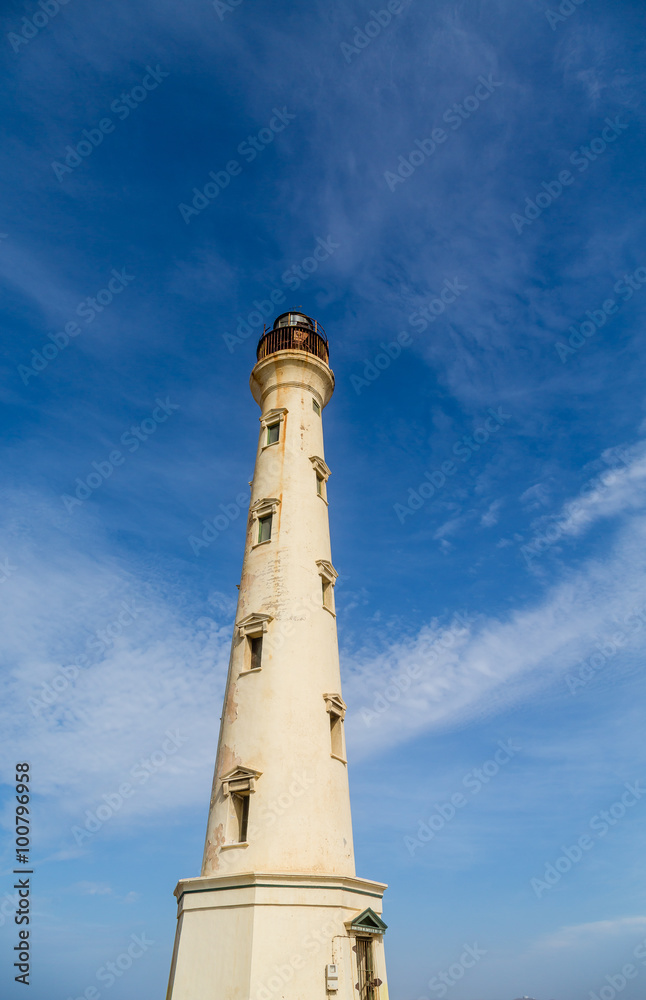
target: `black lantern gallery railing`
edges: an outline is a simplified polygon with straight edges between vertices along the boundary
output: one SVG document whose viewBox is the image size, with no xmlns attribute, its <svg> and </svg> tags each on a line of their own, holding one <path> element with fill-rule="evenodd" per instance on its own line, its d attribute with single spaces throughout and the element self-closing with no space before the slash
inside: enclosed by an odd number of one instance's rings
<svg viewBox="0 0 646 1000">
<path fill-rule="evenodd" d="M 317 321 L 313 320 L 301 313 L 284 313 L 276 319 L 271 329 L 265 327 L 257 348 L 257 361 L 281 350 L 298 350 L 310 353 L 327 363 L 329 362 L 329 351 L 327 338 L 324 330 Z"/>
</svg>

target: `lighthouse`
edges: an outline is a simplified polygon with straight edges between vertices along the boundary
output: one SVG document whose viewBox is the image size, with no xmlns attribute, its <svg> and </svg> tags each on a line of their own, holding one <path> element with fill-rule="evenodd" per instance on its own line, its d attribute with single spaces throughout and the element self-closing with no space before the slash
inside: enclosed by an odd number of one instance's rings
<svg viewBox="0 0 646 1000">
<path fill-rule="evenodd" d="M 177 886 L 178 922 L 166 1000 L 387 1000 L 382 903 L 385 884 L 356 877 L 344 728 L 346 709 L 341 688 L 335 604 L 336 573 L 330 548 L 328 477 L 323 440 L 323 412 L 334 391 L 327 336 L 319 323 L 301 313 L 284 313 L 263 331 L 249 385 L 260 411 L 258 440 L 238 600 L 220 728 L 201 875 L 180 880 Z"/>
</svg>

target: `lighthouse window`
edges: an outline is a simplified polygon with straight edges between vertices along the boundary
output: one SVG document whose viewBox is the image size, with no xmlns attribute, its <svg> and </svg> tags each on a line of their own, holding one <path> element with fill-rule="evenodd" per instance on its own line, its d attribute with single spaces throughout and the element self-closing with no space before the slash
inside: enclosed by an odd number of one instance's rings
<svg viewBox="0 0 646 1000">
<path fill-rule="evenodd" d="M 250 661 L 250 669 L 260 669 L 262 665 L 262 636 L 258 636 L 256 637 L 249 637 Z"/>
<path fill-rule="evenodd" d="M 331 755 L 342 762 L 346 763 L 345 751 L 344 728 L 344 720 L 346 707 L 340 695 L 333 693 L 328 693 L 323 695 L 326 703 L 326 710 L 329 714 L 329 718 L 331 745 Z"/>
<path fill-rule="evenodd" d="M 280 423 L 278 422 L 267 427 L 267 444 L 270 445 L 279 442 Z"/>
<path fill-rule="evenodd" d="M 327 481 L 330 475 L 330 471 L 323 459 L 318 456 L 310 456 L 310 462 L 312 463 L 315 474 L 316 490 L 318 496 L 327 504 Z"/>
<path fill-rule="evenodd" d="M 322 594 L 323 606 L 328 610 L 334 613 L 334 596 L 332 583 L 324 578 L 322 578 Z"/>
<path fill-rule="evenodd" d="M 341 716 L 330 713 L 331 752 L 335 756 L 344 759 L 343 722 Z"/>
<path fill-rule="evenodd" d="M 322 593 L 322 604 L 324 609 L 335 617 L 334 602 L 334 584 L 338 576 L 338 574 L 330 562 L 326 560 L 317 560 L 317 565 L 321 579 Z"/>
<path fill-rule="evenodd" d="M 232 804 L 234 812 L 234 835 L 233 840 L 239 843 L 245 843 L 247 840 L 250 795 L 246 795 L 232 794 Z"/>
<path fill-rule="evenodd" d="M 259 518 L 259 532 L 258 541 L 262 542 L 270 540 L 271 536 L 272 522 L 272 514 L 265 517 Z"/>
<path fill-rule="evenodd" d="M 319 416 L 321 415 L 321 408 L 319 403 L 314 399 L 312 399 L 312 403 L 314 412 Z"/>
</svg>

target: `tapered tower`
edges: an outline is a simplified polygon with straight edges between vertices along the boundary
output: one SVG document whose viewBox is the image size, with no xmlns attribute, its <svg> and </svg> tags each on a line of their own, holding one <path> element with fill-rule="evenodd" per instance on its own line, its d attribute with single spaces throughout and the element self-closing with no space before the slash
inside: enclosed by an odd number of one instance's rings
<svg viewBox="0 0 646 1000">
<path fill-rule="evenodd" d="M 356 878 L 344 733 L 345 704 L 341 692 L 334 594 L 337 573 L 331 560 L 327 484 L 330 473 L 324 457 L 322 418 L 334 388 L 326 335 L 317 323 L 301 313 L 285 313 L 262 336 L 249 383 L 262 415 L 247 527 L 244 556 L 201 875 L 177 883 L 178 923 L 167 1000 L 387 1000 L 383 937 L 386 927 L 381 918 L 384 884 Z"/>
</svg>

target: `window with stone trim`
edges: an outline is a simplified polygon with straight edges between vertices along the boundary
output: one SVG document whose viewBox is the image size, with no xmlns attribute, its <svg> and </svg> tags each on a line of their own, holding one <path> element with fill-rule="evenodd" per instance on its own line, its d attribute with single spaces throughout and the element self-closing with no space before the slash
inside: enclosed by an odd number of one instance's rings
<svg viewBox="0 0 646 1000">
<path fill-rule="evenodd" d="M 250 797 L 248 793 L 243 795 L 236 793 L 231 795 L 230 828 L 230 835 L 229 840 L 233 843 L 246 843 L 248 834 L 248 824 L 250 801 Z"/>
<path fill-rule="evenodd" d="M 317 567 L 321 578 L 322 596 L 322 606 L 333 615 L 335 615 L 334 596 L 334 587 L 338 574 L 330 562 L 326 560 L 317 560 Z"/>
<path fill-rule="evenodd" d="M 262 634 L 258 636 L 248 636 L 247 640 L 249 649 L 249 669 L 253 670 L 262 668 L 262 653 L 263 639 Z"/>
<path fill-rule="evenodd" d="M 244 642 L 244 653 L 242 669 L 242 673 L 262 669 L 263 647 L 263 638 L 268 629 L 269 623 L 273 620 L 272 616 L 257 612 L 248 615 L 235 624 L 240 637 Z"/>
<path fill-rule="evenodd" d="M 346 759 L 344 728 L 344 722 L 346 710 L 346 706 L 343 700 L 339 694 L 325 694 L 324 697 L 326 705 L 326 710 L 329 714 L 330 736 L 330 754 L 334 757 L 345 763 Z"/>
<path fill-rule="evenodd" d="M 322 577 L 322 599 L 323 607 L 329 611 L 335 613 L 333 584 L 328 580 Z"/>
<path fill-rule="evenodd" d="M 255 790 L 255 783 L 261 772 L 243 767 L 239 767 L 222 778 L 222 790 L 225 797 L 228 801 L 228 810 L 225 846 L 232 846 L 247 843 L 250 806 L 250 799 Z"/>
<path fill-rule="evenodd" d="M 282 433 L 281 426 L 286 418 L 288 412 L 286 408 L 276 408 L 269 411 L 260 417 L 260 421 L 264 440 L 262 444 L 263 449 L 279 442 Z"/>
<path fill-rule="evenodd" d="M 249 510 L 254 523 L 252 538 L 252 544 L 253 546 L 270 541 L 275 533 L 274 515 L 277 514 L 280 504 L 280 499 L 276 498 L 263 498 L 254 502 Z"/>
<path fill-rule="evenodd" d="M 258 533 L 258 543 L 271 540 L 271 536 L 273 515 L 270 514 L 258 519 L 259 532 Z"/>
<path fill-rule="evenodd" d="M 334 756 L 344 758 L 343 735 L 343 720 L 340 715 L 337 715 L 331 712 L 330 717 L 331 747 L 331 752 Z"/>
<path fill-rule="evenodd" d="M 317 494 L 327 503 L 327 481 L 331 473 L 324 460 L 317 456 L 310 456 L 310 462 L 312 463 L 315 473 L 316 490 Z"/>
</svg>

